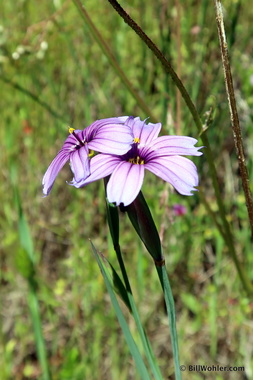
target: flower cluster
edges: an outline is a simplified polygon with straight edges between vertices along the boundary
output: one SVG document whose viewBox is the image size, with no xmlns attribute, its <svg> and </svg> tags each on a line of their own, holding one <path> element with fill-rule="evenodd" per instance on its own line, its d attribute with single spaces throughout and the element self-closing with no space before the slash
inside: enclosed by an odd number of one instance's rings
<svg viewBox="0 0 253 380">
<path fill-rule="evenodd" d="M 183 156 L 199 156 L 203 153 L 198 150 L 202 147 L 195 147 L 197 140 L 191 137 L 179 136 L 158 136 L 161 129 L 161 123 L 153 124 L 131 116 L 98 120 L 83 130 L 70 129 L 70 134 L 64 143 L 62 148 L 49 166 L 43 178 L 43 194 L 48 195 L 51 190 L 57 175 L 66 162 L 70 159 L 70 164 L 74 177 L 70 184 L 78 188 L 105 177 L 110 176 L 107 186 L 107 197 L 109 202 L 126 206 L 132 203 L 138 195 L 143 183 L 145 169 L 149 170 L 164 180 L 172 184 L 177 191 L 184 195 L 191 195 L 198 183 L 198 176 L 196 167 L 193 162 Z"/>
</svg>

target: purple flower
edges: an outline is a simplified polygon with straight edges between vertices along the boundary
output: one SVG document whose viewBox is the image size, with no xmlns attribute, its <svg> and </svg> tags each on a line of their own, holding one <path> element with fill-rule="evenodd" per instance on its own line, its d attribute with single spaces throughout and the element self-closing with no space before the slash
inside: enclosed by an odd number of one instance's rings
<svg viewBox="0 0 253 380">
<path fill-rule="evenodd" d="M 178 192 L 184 195 L 192 195 L 192 191 L 196 191 L 195 186 L 198 186 L 198 176 L 196 167 L 193 162 L 186 158 L 180 156 L 187 155 L 201 156 L 203 152 L 199 152 L 200 147 L 195 147 L 197 140 L 191 137 L 177 136 L 167 136 L 157 137 L 161 128 L 161 124 L 147 124 L 138 118 L 129 117 L 125 124 L 131 126 L 134 137 L 134 142 L 130 150 L 125 154 L 121 156 L 113 154 L 100 154 L 92 158 L 90 162 L 90 167 L 91 173 L 89 177 L 78 182 L 74 179 L 71 184 L 76 187 L 82 187 L 94 181 L 105 177 L 111 175 L 107 187 L 107 195 L 108 201 L 117 205 L 122 204 L 126 206 L 132 203 L 137 196 L 143 184 L 145 169 L 149 170 L 164 180 L 172 184 Z"/>
<path fill-rule="evenodd" d="M 174 204 L 173 207 L 174 214 L 177 216 L 182 216 L 186 214 L 187 210 L 185 206 L 181 204 Z"/>
<path fill-rule="evenodd" d="M 50 193 L 57 175 L 64 165 L 69 159 L 74 176 L 75 183 L 78 183 L 90 175 L 90 157 L 94 151 L 105 153 L 110 153 L 119 155 L 124 154 L 130 149 L 133 139 L 132 129 L 123 123 L 129 118 L 126 116 L 98 120 L 83 130 L 75 130 L 70 128 L 70 134 L 65 141 L 63 146 L 49 166 L 42 180 L 43 192 L 46 196 Z"/>
</svg>

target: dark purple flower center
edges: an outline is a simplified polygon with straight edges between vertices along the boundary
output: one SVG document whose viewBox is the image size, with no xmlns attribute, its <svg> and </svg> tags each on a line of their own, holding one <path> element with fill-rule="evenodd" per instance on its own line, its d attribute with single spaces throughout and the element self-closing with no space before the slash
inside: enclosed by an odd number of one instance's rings
<svg viewBox="0 0 253 380">
<path fill-rule="evenodd" d="M 122 157 L 123 160 L 132 163 L 132 164 L 141 165 L 145 164 L 145 161 L 143 157 L 141 157 L 140 152 L 138 147 L 139 145 L 139 141 L 136 140 L 138 139 L 135 139 L 131 149 L 123 156 Z"/>
<path fill-rule="evenodd" d="M 85 141 L 82 141 L 78 135 L 79 134 L 74 133 L 76 132 L 74 130 L 72 133 L 76 139 L 80 144 L 81 145 L 77 144 L 76 147 L 78 149 L 79 149 L 83 146 L 85 145 Z"/>
<path fill-rule="evenodd" d="M 76 141 L 76 143 L 71 142 L 71 146 L 72 145 L 70 149 L 71 151 L 78 150 L 83 147 L 88 143 L 87 138 L 88 137 L 84 135 L 82 131 L 78 133 L 75 132 L 75 129 L 71 128 L 69 128 L 69 133 L 73 135 L 75 137 Z M 93 150 L 89 149 L 88 150 L 88 156 L 89 158 L 93 157 L 95 153 Z M 83 136 L 83 140 L 82 138 Z"/>
</svg>

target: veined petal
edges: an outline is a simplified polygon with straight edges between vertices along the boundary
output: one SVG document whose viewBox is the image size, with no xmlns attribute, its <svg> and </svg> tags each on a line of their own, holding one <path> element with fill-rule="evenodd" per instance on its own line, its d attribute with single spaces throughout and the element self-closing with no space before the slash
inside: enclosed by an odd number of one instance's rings
<svg viewBox="0 0 253 380">
<path fill-rule="evenodd" d="M 71 153 L 70 158 L 71 169 L 74 175 L 75 181 L 78 182 L 86 178 L 90 173 L 88 152 L 88 148 L 86 144 L 80 148 L 76 150 Z"/>
<path fill-rule="evenodd" d="M 112 124 L 108 124 L 99 128 L 93 138 L 88 144 L 89 148 L 98 152 L 112 154 L 117 154 L 122 155 L 126 153 L 130 149 L 133 142 L 133 136 L 132 131 L 130 127 L 126 125 Z"/>
<path fill-rule="evenodd" d="M 157 156 L 160 155 L 189 155 L 199 156 L 204 154 L 198 150 L 204 147 L 197 147 L 193 146 L 199 141 L 191 137 L 183 136 L 161 136 L 151 141 L 146 149 L 149 149 L 157 153 Z"/>
<path fill-rule="evenodd" d="M 145 163 L 145 168 L 149 170 L 164 180 L 168 182 L 173 185 L 178 192 L 184 195 L 192 195 L 192 191 L 196 191 L 195 186 L 199 185 L 198 184 L 198 178 L 197 169 L 194 163 L 188 159 L 184 157 L 178 156 L 174 156 L 170 157 L 169 156 L 165 157 L 156 158 L 146 164 Z"/>
<path fill-rule="evenodd" d="M 105 177 L 111 174 L 117 165 L 121 162 L 119 157 L 115 156 L 107 155 L 103 154 L 99 154 L 95 156 L 90 160 L 90 170 L 91 174 L 85 179 L 78 182 L 73 179 L 73 181 L 69 183 L 78 188 L 82 187 L 90 183 Z"/>
<path fill-rule="evenodd" d="M 73 151 L 76 147 L 76 146 L 80 145 L 80 143 L 72 133 L 66 138 L 66 139 L 63 145 L 62 149 L 68 150 L 69 151 Z M 79 137 L 81 141 L 83 138 L 84 137 L 80 134 L 84 131 L 78 130 L 76 128 L 75 132 Z"/>
<path fill-rule="evenodd" d="M 94 122 L 86 128 L 85 127 L 85 132 L 87 139 L 87 141 L 91 141 L 99 130 L 100 130 L 100 128 L 105 126 L 109 124 L 112 124 L 123 125 L 128 118 L 128 116 L 124 116 L 120 117 L 116 117 L 103 119 L 98 120 Z"/>
<path fill-rule="evenodd" d="M 155 123 L 157 124 L 150 123 L 146 124 L 146 120 L 142 121 L 141 121 L 139 117 L 133 118 L 134 117 L 129 117 L 125 124 L 129 125 L 132 129 L 134 137 L 140 139 L 140 146 L 148 144 L 151 141 L 157 137 L 161 129 L 162 124 L 160 123 Z"/>
<path fill-rule="evenodd" d="M 47 196 L 50 192 L 52 188 L 57 175 L 62 168 L 69 159 L 69 152 L 64 150 L 60 150 L 49 166 L 42 180 L 43 190 L 44 195 Z"/>
<path fill-rule="evenodd" d="M 107 197 L 109 202 L 114 203 L 118 205 L 122 203 L 126 206 L 133 202 L 137 196 L 141 188 L 143 182 L 144 176 L 144 165 L 136 165 L 128 162 L 122 161 L 114 170 L 107 185 Z"/>
<path fill-rule="evenodd" d="M 92 123 L 91 125 L 96 125 L 94 126 L 99 127 L 108 124 L 124 124 L 129 117 L 130 116 L 119 116 L 121 117 L 116 117 L 100 119 Z"/>
<path fill-rule="evenodd" d="M 144 127 L 142 130 L 140 138 L 140 146 L 149 144 L 153 139 L 156 139 L 161 129 L 162 125 L 161 123 L 155 123 L 157 124 L 149 123 L 147 125 L 146 123 Z"/>
</svg>

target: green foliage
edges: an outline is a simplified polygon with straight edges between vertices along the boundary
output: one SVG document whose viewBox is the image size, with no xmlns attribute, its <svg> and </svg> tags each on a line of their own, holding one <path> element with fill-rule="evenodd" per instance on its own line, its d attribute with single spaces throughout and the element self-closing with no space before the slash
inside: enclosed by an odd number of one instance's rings
<svg viewBox="0 0 253 380">
<path fill-rule="evenodd" d="M 69 125 L 79 129 L 99 118 L 130 114 L 145 118 L 149 116 L 141 110 L 95 42 L 72 2 L 39 2 L 20 1 L 1 3 L 0 47 L 1 145 L 0 221 L 1 305 L 0 366 L 1 380 L 43 379 L 34 330 L 29 303 L 34 302 L 33 317 L 40 318 L 52 380 L 111 379 L 139 379 L 111 305 L 103 280 L 92 254 L 89 238 L 117 270 L 118 265 L 106 225 L 106 206 L 102 181 L 78 190 L 64 183 L 72 178 L 67 165 L 58 177 L 50 197 L 42 198 L 41 181 L 43 174 L 67 135 Z M 245 295 L 223 239 L 198 194 L 189 198 L 180 196 L 160 180 L 148 173 L 142 190 L 159 230 L 176 306 L 181 365 L 195 364 L 244 366 L 249 379 L 252 372 L 252 300 Z M 202 115 L 214 107 L 213 120 L 207 129 L 219 177 L 219 183 L 238 254 L 249 277 L 253 282 L 253 256 L 246 208 L 235 156 L 222 70 L 213 5 L 210 1 L 181 2 L 181 19 L 175 2 L 133 0 L 132 4 L 121 3 L 157 44 L 176 69 Z M 84 2 L 92 20 L 104 38 L 133 87 L 144 100 L 158 120 L 163 120 L 163 133 L 179 133 L 197 137 L 197 131 L 183 102 L 176 95 L 176 89 L 157 61 L 104 0 Z M 172 352 L 160 287 L 150 256 L 136 240 L 136 234 L 125 214 L 120 213 L 120 243 L 141 318 L 164 378 L 171 378 Z M 253 178 L 252 77 L 252 8 L 249 1 L 241 2 L 228 0 L 224 2 L 226 29 L 229 43 L 237 102 L 246 150 L 250 178 Z M 194 159 L 200 171 L 200 185 L 211 209 L 217 216 L 217 207 L 204 153 L 204 157 Z M 205 379 L 243 379 L 242 373 L 231 372 L 224 375 L 205 373 Z M 176 216 L 172 208 L 178 202 L 187 207 L 186 216 Z M 131 333 L 138 343 L 140 339 L 126 307 L 124 315 L 130 323 Z M 36 287 L 31 289 L 28 281 L 36 272 Z M 191 374 L 191 379 L 201 380 L 203 375 L 196 372 Z M 22 211 L 17 206 L 17 192 Z"/>
</svg>

